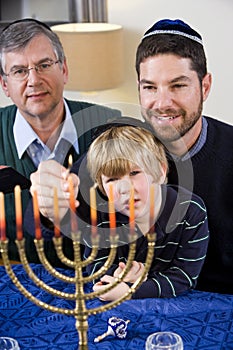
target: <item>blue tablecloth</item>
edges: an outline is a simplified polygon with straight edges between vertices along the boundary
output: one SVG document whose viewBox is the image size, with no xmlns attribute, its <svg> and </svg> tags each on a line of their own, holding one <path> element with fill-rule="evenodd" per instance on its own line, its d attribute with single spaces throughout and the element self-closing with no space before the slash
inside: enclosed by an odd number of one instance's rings
<svg viewBox="0 0 233 350">
<path fill-rule="evenodd" d="M 89 317 L 88 346 L 90 350 L 98 349 L 105 350 L 136 349 L 140 350 L 145 348 L 145 341 L 148 335 L 156 331 L 167 330 L 178 333 L 183 339 L 185 350 L 196 350 L 200 349 L 217 350 L 228 350 L 233 349 L 233 295 L 224 295 L 197 291 L 193 291 L 177 298 L 165 299 L 130 300 L 107 312 Z M 43 350 L 78 350 L 78 337 L 75 325 L 75 319 L 71 316 L 66 316 L 49 312 L 36 306 L 25 298 L 16 288 L 6 273 L 4 266 L 0 266 L 0 336 L 9 336 L 17 339 L 21 350 Z M 58 299 L 41 290 L 32 283 L 24 271 L 21 265 L 15 265 L 14 270 L 22 283 L 32 294 L 49 303 L 61 307 L 73 308 L 73 302 Z M 115 316 L 129 320 L 127 338 L 123 340 L 109 337 L 99 343 L 94 343 L 94 338 L 106 331 L 108 317 Z M 48 284 L 53 287 L 67 292 L 71 292 L 72 285 L 67 285 L 53 278 L 39 265 L 31 265 L 35 273 Z M 87 303 L 89 308 L 102 304 L 96 299 Z"/>
</svg>

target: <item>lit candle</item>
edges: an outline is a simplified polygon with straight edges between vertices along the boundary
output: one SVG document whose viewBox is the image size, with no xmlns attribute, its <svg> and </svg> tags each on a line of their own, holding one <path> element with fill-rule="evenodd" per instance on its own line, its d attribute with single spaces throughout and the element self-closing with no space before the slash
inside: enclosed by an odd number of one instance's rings
<svg viewBox="0 0 233 350">
<path fill-rule="evenodd" d="M 16 225 L 16 232 L 17 240 L 19 240 L 19 241 L 23 239 L 22 220 L 22 212 L 21 195 L 21 190 L 19 185 L 16 185 L 14 189 L 15 203 L 15 207 Z"/>
<path fill-rule="evenodd" d="M 155 223 L 154 224 L 155 217 L 154 219 L 155 206 L 154 208 L 155 204 L 155 186 L 153 185 L 151 185 L 150 190 L 150 210 L 149 225 L 150 229 L 149 227 L 149 232 L 152 233 L 154 232 L 154 225 Z"/>
<path fill-rule="evenodd" d="M 59 213 L 58 196 L 57 189 L 58 188 L 54 187 L 54 234 L 56 238 L 60 237 L 60 226 Z"/>
<path fill-rule="evenodd" d="M 132 236 L 135 232 L 135 220 L 134 203 L 134 189 L 135 188 L 131 187 L 130 200 L 129 206 L 130 214 L 129 219 L 130 229 L 130 233 Z"/>
<path fill-rule="evenodd" d="M 116 231 L 116 218 L 114 205 L 114 201 L 113 186 L 111 183 L 109 186 L 109 213 L 110 227 L 110 231 L 111 235 L 115 235 Z"/>
<path fill-rule="evenodd" d="M 5 241 L 6 239 L 6 229 L 5 214 L 5 210 L 4 195 L 1 191 L 0 193 L 0 227 L 1 241 Z"/>
<path fill-rule="evenodd" d="M 34 213 L 35 231 L 35 238 L 38 240 L 40 240 L 42 237 L 40 225 L 40 216 L 38 202 L 37 192 L 35 190 L 33 193 L 33 207 Z"/>
<path fill-rule="evenodd" d="M 97 233 L 97 216 L 96 199 L 96 191 L 94 186 L 93 185 L 90 189 L 90 205 L 91 223 L 92 227 L 91 228 L 92 236 L 95 237 L 96 237 Z"/>
<path fill-rule="evenodd" d="M 68 179 L 69 188 L 70 200 L 70 205 L 71 223 L 71 231 L 74 233 L 78 231 L 78 224 L 76 214 L 75 200 L 74 189 L 73 183 L 72 176 L 69 176 Z"/>
<path fill-rule="evenodd" d="M 71 153 L 68 158 L 68 166 L 69 172 L 73 164 L 73 159 Z"/>
</svg>

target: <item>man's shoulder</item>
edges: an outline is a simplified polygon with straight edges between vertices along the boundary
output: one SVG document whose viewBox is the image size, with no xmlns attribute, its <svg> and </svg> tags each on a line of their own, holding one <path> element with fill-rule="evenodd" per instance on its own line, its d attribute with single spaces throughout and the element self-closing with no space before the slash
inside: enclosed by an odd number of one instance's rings
<svg viewBox="0 0 233 350">
<path fill-rule="evenodd" d="M 196 194 L 181 186 L 172 184 L 167 184 L 166 186 L 168 195 L 173 198 L 173 200 L 177 199 L 179 203 L 189 202 L 192 203 L 197 203 L 200 205 L 201 205 L 205 206 L 202 198 Z"/>
<path fill-rule="evenodd" d="M 17 107 L 14 105 L 8 105 L 10 106 L 2 107 L 0 109 L 0 123 L 2 124 L 7 122 L 8 124 L 13 122 L 15 118 Z"/>
<path fill-rule="evenodd" d="M 13 114 L 13 116 L 16 112 L 17 107 L 16 106 L 12 104 L 13 105 L 3 106 L 5 107 L 0 107 L 0 114 L 1 116 L 5 114 Z"/>
<path fill-rule="evenodd" d="M 207 119 L 208 125 L 209 127 L 218 131 L 222 132 L 233 133 L 233 125 L 227 123 L 223 121 L 221 121 L 212 117 L 206 116 L 205 117 L 206 121 Z"/>
</svg>

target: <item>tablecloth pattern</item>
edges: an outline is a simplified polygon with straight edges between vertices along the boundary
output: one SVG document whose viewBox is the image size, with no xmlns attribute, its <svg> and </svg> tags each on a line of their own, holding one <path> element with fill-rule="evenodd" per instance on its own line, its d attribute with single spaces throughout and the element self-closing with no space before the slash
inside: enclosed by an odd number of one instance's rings
<svg viewBox="0 0 233 350">
<path fill-rule="evenodd" d="M 89 317 L 88 346 L 90 350 L 98 349 L 107 350 L 136 349 L 140 350 L 145 348 L 145 341 L 148 335 L 157 331 L 172 331 L 177 333 L 182 337 L 185 350 L 228 350 L 233 349 L 233 295 L 223 295 L 215 293 L 192 291 L 176 298 L 166 299 L 156 299 L 130 300 L 109 311 Z M 4 266 L 0 266 L 0 336 L 9 336 L 17 339 L 21 350 L 78 350 L 78 335 L 76 330 L 74 317 L 53 313 L 36 306 L 25 298 L 16 288 L 6 273 Z M 21 265 L 14 265 L 14 271 L 23 285 L 34 295 L 50 304 L 70 309 L 74 308 L 74 302 L 56 298 L 35 286 L 23 269 Z M 126 339 L 122 340 L 109 336 L 99 343 L 94 343 L 94 338 L 106 331 L 108 318 L 113 316 L 131 320 L 128 326 L 128 333 Z M 73 292 L 73 286 L 64 283 L 54 278 L 40 265 L 31 264 L 31 267 L 38 277 L 54 288 L 67 292 Z M 96 307 L 102 303 L 97 298 L 86 303 L 88 308 Z M 71 275 L 72 271 L 59 269 L 59 271 Z"/>
</svg>

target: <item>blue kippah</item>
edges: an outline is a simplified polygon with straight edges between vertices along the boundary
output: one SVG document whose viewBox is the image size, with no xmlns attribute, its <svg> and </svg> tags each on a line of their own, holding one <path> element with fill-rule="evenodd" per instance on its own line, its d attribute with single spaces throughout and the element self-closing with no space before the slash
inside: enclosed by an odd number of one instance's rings
<svg viewBox="0 0 233 350">
<path fill-rule="evenodd" d="M 177 19 L 175 20 L 165 19 L 164 19 L 157 22 L 150 28 L 146 31 L 143 37 L 143 39 L 149 36 L 159 34 L 174 34 L 184 36 L 199 43 L 203 45 L 202 38 L 200 34 L 193 29 L 187 24 L 181 20 Z"/>
</svg>

